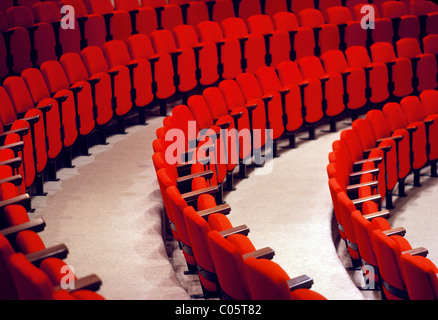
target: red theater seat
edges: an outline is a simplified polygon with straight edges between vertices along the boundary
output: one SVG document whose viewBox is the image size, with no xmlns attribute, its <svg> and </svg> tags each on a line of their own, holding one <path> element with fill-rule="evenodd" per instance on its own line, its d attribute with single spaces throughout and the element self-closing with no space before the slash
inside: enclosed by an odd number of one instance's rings
<svg viewBox="0 0 438 320">
<path fill-rule="evenodd" d="M 273 261 L 265 259 L 257 259 L 252 257 L 245 260 L 245 268 L 247 273 L 249 290 L 250 292 L 251 300 L 326 300 L 326 298 L 320 294 L 310 289 L 314 281 L 309 276 L 304 275 L 291 279 L 285 271 L 280 265 Z"/>
</svg>

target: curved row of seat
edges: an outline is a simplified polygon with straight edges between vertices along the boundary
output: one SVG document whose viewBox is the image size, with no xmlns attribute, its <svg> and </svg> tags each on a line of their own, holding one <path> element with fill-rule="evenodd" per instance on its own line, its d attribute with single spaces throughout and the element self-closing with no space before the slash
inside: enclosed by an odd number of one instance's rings
<svg viewBox="0 0 438 320">
<path fill-rule="evenodd" d="M 200 141 L 188 140 L 183 131 L 188 132 L 183 128 L 195 127 L 197 123 L 187 106 L 179 105 L 173 108 L 172 114 L 163 119 L 163 126 L 157 130 L 157 138 L 153 143 L 154 150 L 153 161 L 164 204 L 164 223 L 168 226 L 163 235 L 165 241 L 177 241 L 187 264 L 187 274 L 198 274 L 203 293 L 202 297 L 206 299 L 212 298 L 245 300 L 290 299 L 306 300 L 315 299 L 320 300 L 325 298 L 310 289 L 314 281 L 307 274 L 290 279 L 288 275 L 276 262 L 272 261 L 275 252 L 269 247 L 255 248 L 249 237 L 249 228 L 245 225 L 233 226 L 227 216 L 232 208 L 224 202 L 222 191 L 223 175 L 228 173 L 227 182 L 233 175 L 234 163 L 208 161 L 221 152 L 215 148 L 223 143 L 213 137 L 230 128 L 234 117 L 226 115 L 211 125 L 204 133 L 213 140 Z M 208 107 L 204 104 L 197 104 L 195 100 L 204 99 L 199 94 L 189 97 L 189 104 L 193 101 L 195 108 Z M 174 134 L 181 136 L 183 140 L 171 141 Z M 185 162 L 172 160 L 187 158 L 192 160 Z M 193 149 L 185 149 L 191 144 L 193 144 Z M 237 141 L 231 136 L 232 144 Z M 194 134 L 204 134 L 195 130 Z"/>
<path fill-rule="evenodd" d="M 304 8 L 293 8 L 289 5 L 274 5 L 275 9 L 270 10 L 250 9 L 259 1 L 250 1 L 246 3 L 223 0 L 211 2 L 191 1 L 183 5 L 168 4 L 155 8 L 140 5 L 138 1 L 116 1 L 114 8 L 110 0 L 100 1 L 64 0 L 62 1 L 38 1 L 32 7 L 32 11 L 26 6 L 13 6 L 7 9 L 8 17 L 3 17 L 2 34 L 0 41 L 0 77 L 19 73 L 24 69 L 30 67 L 38 67 L 42 62 L 59 58 L 63 53 L 74 52 L 78 53 L 87 46 L 101 46 L 108 40 L 126 40 L 131 34 L 145 34 L 149 35 L 158 30 L 173 31 L 175 27 L 182 25 L 196 27 L 201 23 L 214 22 L 221 24 L 223 31 L 209 25 L 208 32 L 191 33 L 190 38 L 179 39 L 179 47 L 197 46 L 198 42 L 213 41 L 217 43 L 225 38 L 236 38 L 240 41 L 243 71 L 255 71 L 260 64 L 252 67 L 252 63 L 265 63 L 274 65 L 285 57 L 293 60 L 308 55 L 319 54 L 331 49 L 339 49 L 344 50 L 350 46 L 361 45 L 369 47 L 372 43 L 386 41 L 394 43 L 401 38 L 413 37 L 419 40 L 429 34 L 437 34 L 437 30 L 433 28 L 437 10 L 431 3 L 423 4 L 421 0 L 410 11 L 402 1 L 385 1 L 375 6 L 376 16 L 374 29 L 362 29 L 361 20 L 364 14 L 359 12 L 363 4 L 356 3 L 355 9 L 344 6 L 339 1 L 325 6 L 320 10 L 309 4 Z M 73 28 L 63 26 L 66 22 L 59 9 L 62 5 L 72 5 L 75 9 L 75 20 L 70 23 Z M 228 3 L 226 6 L 230 12 L 217 16 L 208 14 L 208 8 L 223 7 L 222 2 Z M 247 9 L 248 13 L 235 15 L 234 7 Z M 264 57 L 255 57 L 264 52 Z M 283 6 L 291 11 L 282 10 Z M 272 2 L 265 1 L 266 6 Z M 190 14 L 192 7 L 195 12 Z"/>
<path fill-rule="evenodd" d="M 398 196 L 403 197 L 407 195 L 404 189 L 404 181 L 409 174 L 414 173 L 414 187 L 420 187 L 420 170 L 430 165 L 430 177 L 437 177 L 437 144 L 438 90 L 424 90 L 417 96 L 412 95 L 402 98 L 399 103 L 391 102 L 384 104 L 382 108 L 369 111 L 365 117 L 354 121 L 351 128 L 342 131 L 339 139 L 333 142 L 333 150 L 330 154 L 327 169 L 329 186 L 340 237 L 346 243 L 353 267 L 361 267 L 366 282 L 373 288 L 381 290 L 383 299 L 437 300 L 438 296 L 438 284 L 436 276 L 438 269 L 432 261 L 426 258 L 428 251 L 424 248 L 412 248 L 409 242 L 404 236 L 406 232 L 404 228 L 391 226 L 387 220 L 393 207 L 392 199 L 394 187 L 398 184 L 399 189 Z M 387 210 L 381 210 L 384 202 Z"/>
<path fill-rule="evenodd" d="M 130 35 L 126 41 L 117 40 L 107 41 L 98 46 L 89 46 L 90 42 L 79 52 L 68 52 L 52 60 L 42 62 L 40 66 L 23 69 L 18 75 L 6 77 L 0 90 L 3 113 L 2 117 L 3 129 L 12 131 L 5 132 L 2 159 L 8 162 L 1 163 L 12 170 L 3 177 L 9 179 L 19 172 L 22 178 L 17 180 L 14 190 L 17 194 L 27 197 L 26 192 L 43 195 L 44 170 L 49 162 L 48 179 L 56 180 L 56 163 L 61 153 L 66 166 L 71 166 L 72 148 L 79 139 L 82 143 L 82 154 L 87 155 L 87 137 L 97 128 L 101 133 L 101 143 L 105 143 L 105 127 L 114 119 L 118 120 L 119 132 L 124 133 L 124 120 L 132 110 L 138 111 L 141 123 L 145 123 L 145 106 L 166 100 L 178 93 L 187 93 L 183 101 L 200 110 L 204 107 L 187 94 L 201 83 L 200 78 L 206 72 L 198 72 L 196 50 L 174 46 L 170 50 L 167 45 L 173 42 L 173 36 L 169 30 L 157 30 L 163 37 L 157 37 L 155 45 L 160 42 L 165 48 L 160 52 L 156 52 L 147 36 L 143 34 Z M 314 60 L 313 51 L 308 63 L 310 76 L 301 74 L 305 68 L 292 61 L 285 61 L 285 78 L 290 77 L 289 90 L 270 89 L 267 95 L 261 82 L 260 91 L 252 86 L 258 81 L 254 75 L 239 68 L 230 67 L 223 70 L 234 70 L 236 76 L 231 76 L 227 85 L 231 95 L 221 110 L 235 110 L 229 118 L 223 117 L 214 129 L 217 133 L 233 124 L 241 132 L 244 127 L 252 133 L 255 129 L 272 130 L 272 137 L 280 138 L 286 130 L 292 138 L 295 128 L 303 128 L 299 115 L 307 120 L 322 119 L 329 107 L 328 98 L 336 97 L 331 104 L 338 110 L 344 110 L 350 99 L 323 84 L 331 79 L 319 81 L 321 67 L 315 71 L 312 64 L 317 61 L 320 66 L 325 61 Z M 254 156 L 269 139 L 262 139 L 255 149 L 238 149 L 239 161 L 229 163 L 225 167 L 220 163 L 210 172 L 220 187 L 225 180 L 232 189 L 232 171 L 237 163 L 245 176 L 245 159 Z M 195 120 L 206 125 L 211 121 L 204 109 Z M 260 78 L 266 79 L 273 76 L 272 69 L 267 68 L 267 73 Z M 336 87 L 343 76 L 332 76 Z M 187 115 L 185 108 L 174 108 L 175 112 L 179 109 L 182 115 Z M 14 166 L 9 165 L 19 157 L 23 160 Z M 240 84 L 230 80 L 240 74 Z M 217 49 L 216 41 L 207 57 Z M 239 57 L 237 65 L 246 66 Z M 240 49 L 240 41 L 235 39 L 234 43 Z M 247 89 L 236 96 L 242 86 Z M 247 103 L 250 108 L 237 109 Z M 169 125 L 174 126 L 174 120 L 168 119 Z M 246 251 L 253 248 L 246 242 Z M 213 87 L 211 98 L 216 99 Z M 200 171 L 202 164 L 193 167 Z M 212 68 L 221 73 L 217 65 Z M 196 179 L 197 183 L 204 184 L 202 180 Z M 215 109 L 218 115 L 223 111 Z M 316 113 L 310 112 L 313 107 Z"/>
</svg>

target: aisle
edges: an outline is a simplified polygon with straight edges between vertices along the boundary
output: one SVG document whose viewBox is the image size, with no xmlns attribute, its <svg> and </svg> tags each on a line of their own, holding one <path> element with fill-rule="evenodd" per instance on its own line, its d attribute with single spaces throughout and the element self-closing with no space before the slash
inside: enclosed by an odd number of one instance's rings
<svg viewBox="0 0 438 320">
<path fill-rule="evenodd" d="M 182 287 L 168 259 L 161 237 L 161 223 L 160 216 L 162 208 L 161 195 L 157 186 L 155 172 L 151 161 L 152 151 L 151 142 L 155 135 L 155 129 L 161 125 L 163 118 L 149 118 L 147 126 L 128 126 L 126 135 L 115 135 L 108 138 L 108 145 L 97 145 L 90 148 L 91 157 L 75 157 L 73 161 L 75 168 L 62 169 L 58 171 L 59 182 L 46 182 L 45 187 L 48 193 L 47 197 L 36 197 L 31 201 L 36 210 L 33 215 L 43 217 L 48 225 L 42 235 L 43 240 L 47 245 L 65 243 L 69 249 L 69 255 L 66 261 L 73 266 L 78 275 L 96 274 L 102 279 L 103 283 L 100 293 L 108 299 L 128 300 L 147 299 L 189 299 L 188 294 Z"/>
</svg>

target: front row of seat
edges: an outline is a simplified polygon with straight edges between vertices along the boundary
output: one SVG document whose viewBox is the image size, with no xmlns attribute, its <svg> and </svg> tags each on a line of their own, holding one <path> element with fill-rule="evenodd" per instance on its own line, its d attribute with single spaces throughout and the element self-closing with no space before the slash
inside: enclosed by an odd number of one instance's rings
<svg viewBox="0 0 438 320">
<path fill-rule="evenodd" d="M 405 196 L 404 180 L 410 172 L 414 172 L 414 186 L 420 186 L 420 170 L 430 164 L 432 177 L 437 177 L 436 168 L 437 158 L 434 152 L 437 142 L 436 127 L 438 90 L 425 90 L 418 96 L 408 96 L 402 99 L 399 104 L 393 102 L 385 104 L 382 110 L 370 110 L 365 117 L 354 121 L 351 128 L 342 131 L 339 139 L 333 142 L 333 150 L 329 155 L 329 163 L 327 167 L 328 181 L 340 237 L 345 242 L 353 267 L 362 267 L 365 282 L 369 288 L 380 289 L 384 299 L 438 299 L 438 281 L 436 277 L 437 268 L 432 261 L 426 258 L 428 251 L 424 248 L 412 248 L 408 240 L 404 238 L 406 231 L 403 227 L 391 227 L 387 220 L 393 207 L 391 190 L 399 183 L 399 196 Z M 382 206 L 386 197 L 386 210 L 382 210 Z"/>
<path fill-rule="evenodd" d="M 26 208 L 30 199 L 29 194 L 17 195 L 15 185 L 10 182 L 2 182 L 0 186 L 1 199 L 0 203 L 1 213 L 0 236 L 0 300 L 101 300 L 105 298 L 96 292 L 100 289 L 102 282 L 100 278 L 94 274 L 80 278 L 76 276 L 73 268 L 64 261 L 68 254 L 68 248 L 63 244 L 46 247 L 38 233 L 44 230 L 46 226 L 45 222 L 42 218 L 30 219 Z"/>
<path fill-rule="evenodd" d="M 167 240 L 177 241 L 187 264 L 189 274 L 198 274 L 204 298 L 212 298 L 241 300 L 296 299 L 304 300 L 313 299 L 326 299 L 310 289 L 314 280 L 305 275 L 291 279 L 281 267 L 273 261 L 274 251 L 268 247 L 256 249 L 248 236 L 249 228 L 245 225 L 233 226 L 227 216 L 232 208 L 223 201 L 217 176 L 217 166 L 214 161 L 208 161 L 213 155 L 207 152 L 203 152 L 202 148 L 212 147 L 212 141 L 200 142 L 195 149 L 199 160 L 172 163 L 172 148 L 170 143 L 161 137 L 183 123 L 175 116 L 171 115 L 163 119 L 163 126 L 157 130 L 157 138 L 153 144 L 154 150 L 153 161 L 164 205 L 165 222 L 168 222 L 168 228 L 163 236 Z M 182 149 L 185 156 L 192 160 L 191 155 L 185 154 L 186 149 Z M 214 135 L 218 132 L 213 130 L 210 134 Z M 188 144 L 192 141 L 181 141 Z M 176 157 L 181 159 L 182 153 Z"/>
</svg>

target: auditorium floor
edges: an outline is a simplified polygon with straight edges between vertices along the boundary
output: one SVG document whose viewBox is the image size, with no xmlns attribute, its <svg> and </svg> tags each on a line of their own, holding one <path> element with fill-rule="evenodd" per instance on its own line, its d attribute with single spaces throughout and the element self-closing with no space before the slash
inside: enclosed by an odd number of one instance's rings
<svg viewBox="0 0 438 320">
<path fill-rule="evenodd" d="M 47 224 L 46 229 L 41 235 L 46 245 L 65 243 L 70 252 L 66 261 L 73 266 L 79 276 L 94 273 L 101 277 L 103 283 L 100 293 L 109 300 L 180 299 L 190 299 L 191 295 L 201 293 L 197 276 L 184 274 L 185 264 L 181 253 L 175 243 L 170 243 L 166 248 L 161 237 L 161 211 L 163 207 L 152 161 L 152 141 L 155 137 L 155 131 L 162 123 L 162 117 L 150 117 L 147 126 L 128 126 L 126 135 L 113 135 L 108 138 L 108 145 L 96 145 L 90 148 L 91 155 L 77 157 L 73 160 L 74 168 L 63 168 L 58 171 L 59 182 L 45 182 L 47 196 L 34 198 L 32 202 L 35 212 L 30 215 L 44 218 Z M 338 133 L 321 132 L 325 127 L 317 129 L 317 139 L 309 142 L 305 133 L 299 135 L 297 141 L 298 148 L 293 149 L 281 148 L 279 157 L 272 160 L 271 173 L 259 174 L 261 167 L 249 170 L 249 179 L 236 180 L 235 190 L 225 195 L 225 199 L 232 209 L 229 218 L 233 225 L 246 224 L 250 229 L 249 236 L 256 248 L 268 246 L 275 250 L 274 261 L 280 264 L 291 277 L 307 273 L 314 281 L 313 289 L 329 299 L 342 300 L 381 299 L 378 292 L 359 290 L 362 281 L 360 271 L 350 269 L 350 262 L 345 251 L 345 245 L 337 239 L 327 181 L 326 167 L 332 142 L 339 137 L 340 130 L 349 126 L 347 120 L 338 124 Z M 438 179 L 423 177 L 423 187 L 414 189 L 407 183 L 408 198 L 394 200 L 396 208 L 390 221 L 392 226 L 404 226 L 407 230 L 406 238 L 414 245 L 428 247 L 431 261 L 438 262 L 438 250 L 436 238 L 437 211 L 434 205 L 438 189 Z"/>
</svg>

